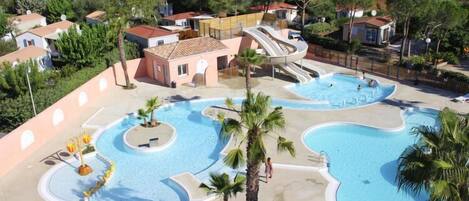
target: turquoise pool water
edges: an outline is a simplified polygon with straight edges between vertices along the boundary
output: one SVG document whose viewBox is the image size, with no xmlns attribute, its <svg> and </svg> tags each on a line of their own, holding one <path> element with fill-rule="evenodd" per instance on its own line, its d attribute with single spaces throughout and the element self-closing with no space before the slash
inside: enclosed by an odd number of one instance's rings
<svg viewBox="0 0 469 201">
<path fill-rule="evenodd" d="M 379 84 L 374 87 L 369 87 L 367 81 L 357 78 L 358 77 L 342 74 L 333 74 L 333 75 L 315 79 L 308 83 L 304 84 L 296 84 L 287 88 L 295 93 L 306 98 L 326 103 L 319 106 L 322 109 L 329 109 L 348 108 L 360 106 L 384 100 L 387 97 L 393 93 L 395 86 L 391 85 L 383 85 Z M 361 90 L 356 90 L 360 84 Z"/>
<path fill-rule="evenodd" d="M 404 149 L 416 141 L 416 137 L 410 134 L 412 128 L 420 125 L 437 126 L 437 111 L 431 110 L 419 110 L 405 113 L 405 128 L 401 130 L 392 132 L 364 126 L 351 124 L 340 124 L 321 127 L 312 130 L 304 136 L 304 143 L 311 149 L 317 152 L 325 151 L 330 163 L 329 172 L 341 183 L 338 190 L 337 197 L 337 201 L 424 201 L 428 199 L 426 194 L 416 196 L 403 192 L 397 192 L 395 179 L 397 164 L 397 160 Z"/>
</svg>

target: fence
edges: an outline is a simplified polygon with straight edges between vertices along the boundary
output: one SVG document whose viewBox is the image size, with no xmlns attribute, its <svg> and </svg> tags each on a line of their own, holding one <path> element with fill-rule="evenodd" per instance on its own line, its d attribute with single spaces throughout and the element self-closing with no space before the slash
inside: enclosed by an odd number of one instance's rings
<svg viewBox="0 0 469 201">
<path fill-rule="evenodd" d="M 442 73 L 432 73 L 424 71 L 419 72 L 409 68 L 401 67 L 390 62 L 385 62 L 383 58 L 356 56 L 351 56 L 347 57 L 346 53 L 323 48 L 321 46 L 310 44 L 308 50 L 307 58 L 344 67 L 358 71 L 361 71 L 392 79 L 413 82 L 417 81 L 435 87 L 462 93 L 469 93 L 469 83 L 446 78 L 440 75 Z"/>
</svg>

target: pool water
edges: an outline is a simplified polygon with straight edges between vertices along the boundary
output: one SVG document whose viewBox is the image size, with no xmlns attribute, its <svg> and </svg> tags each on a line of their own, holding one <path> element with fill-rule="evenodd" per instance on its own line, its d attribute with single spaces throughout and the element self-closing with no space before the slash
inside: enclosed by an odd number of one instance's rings
<svg viewBox="0 0 469 201">
<path fill-rule="evenodd" d="M 379 84 L 373 87 L 368 86 L 367 80 L 363 80 L 351 75 L 339 74 L 333 74 L 333 75 L 317 78 L 305 84 L 295 84 L 287 88 L 297 94 L 303 97 L 321 102 L 326 102 L 327 104 L 321 106 L 322 108 L 331 109 L 356 107 L 384 100 L 387 97 L 393 93 L 395 86 L 391 85 L 383 85 Z M 360 90 L 357 89 L 360 84 Z"/>
<path fill-rule="evenodd" d="M 304 141 L 307 147 L 317 152 L 325 152 L 329 162 L 329 171 L 340 183 L 337 195 L 337 201 L 423 201 L 428 200 L 428 196 L 424 193 L 416 196 L 410 193 L 402 192 L 397 192 L 395 178 L 397 170 L 397 160 L 406 147 L 412 144 L 417 140 L 416 136 L 411 135 L 411 128 L 422 125 L 437 126 L 437 110 L 423 110 L 409 111 L 404 113 L 405 125 L 404 129 L 397 131 L 387 131 L 360 125 L 350 124 L 339 124 L 326 126 L 317 128 L 310 131 L 304 136 Z"/>
</svg>

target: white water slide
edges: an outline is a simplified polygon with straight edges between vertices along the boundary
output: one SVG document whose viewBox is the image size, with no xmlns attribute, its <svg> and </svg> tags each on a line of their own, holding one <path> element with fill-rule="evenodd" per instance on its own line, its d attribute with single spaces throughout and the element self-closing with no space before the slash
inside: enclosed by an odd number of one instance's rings
<svg viewBox="0 0 469 201">
<path fill-rule="evenodd" d="M 301 60 L 306 55 L 308 47 L 307 43 L 303 41 L 295 41 L 281 36 L 277 31 L 272 28 L 268 26 L 258 26 L 244 29 L 243 32 L 256 41 L 262 46 L 268 55 L 267 62 L 274 65 L 278 66 L 290 76 L 297 80 L 301 83 L 309 82 L 312 78 L 308 72 L 302 69 L 296 64 L 294 62 Z"/>
</svg>

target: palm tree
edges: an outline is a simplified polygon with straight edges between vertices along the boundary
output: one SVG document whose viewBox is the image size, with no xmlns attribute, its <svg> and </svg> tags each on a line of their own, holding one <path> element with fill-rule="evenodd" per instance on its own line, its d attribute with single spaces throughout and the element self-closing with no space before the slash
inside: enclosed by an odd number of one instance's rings
<svg viewBox="0 0 469 201">
<path fill-rule="evenodd" d="M 219 115 L 220 120 L 222 124 L 221 133 L 225 139 L 233 135 L 237 140 L 237 147 L 231 150 L 224 159 L 224 163 L 232 168 L 236 169 L 242 166 L 247 162 L 247 166 L 246 201 L 257 201 L 259 188 L 259 169 L 262 162 L 266 157 L 266 149 L 264 143 L 264 136 L 272 136 L 277 138 L 277 148 L 280 152 L 287 150 L 293 156 L 295 156 L 295 150 L 292 142 L 287 140 L 278 134 L 274 134 L 274 131 L 285 127 L 285 119 L 283 115 L 281 106 L 271 109 L 271 98 L 261 93 L 254 95 L 248 91 L 247 98 L 242 102 L 241 109 L 237 114 L 239 115 L 239 120 L 230 118 L 225 118 L 223 114 Z M 242 152 L 241 145 L 246 141 L 246 152 Z M 245 158 L 244 153 L 247 153 Z M 245 129 L 246 133 L 243 132 Z"/>
<path fill-rule="evenodd" d="M 156 109 L 158 109 L 161 105 L 161 104 L 158 97 L 155 97 L 148 100 L 147 100 L 146 104 L 147 112 L 150 112 L 150 122 L 152 127 L 156 126 L 157 122 L 157 121 L 154 117 L 154 113 Z"/>
<path fill-rule="evenodd" d="M 215 194 L 218 196 L 223 198 L 223 201 L 227 201 L 231 197 L 236 196 L 236 194 L 244 191 L 244 190 L 243 186 L 245 181 L 245 177 L 240 175 L 236 175 L 232 183 L 231 179 L 230 181 L 229 175 L 225 173 L 221 174 L 210 173 L 210 186 L 203 183 L 198 187 L 205 189 L 209 194 Z"/>
<path fill-rule="evenodd" d="M 399 160 L 398 171 L 396 178 L 399 190 L 403 189 L 418 194 L 423 190 L 429 193 L 431 201 L 458 201 L 469 200 L 469 127 L 467 115 L 461 116 L 445 107 L 439 115 L 439 119 L 441 126 L 439 129 L 425 126 L 414 128 L 415 134 L 420 137 L 419 141 L 415 144 L 407 148 L 401 155 Z"/>
<path fill-rule="evenodd" d="M 265 57 L 259 54 L 254 49 L 246 48 L 237 58 L 238 62 L 245 68 L 246 84 L 246 88 L 249 93 L 251 90 L 251 86 L 250 82 L 251 76 L 251 68 L 255 65 L 260 65 L 264 62 L 265 58 Z"/>
<path fill-rule="evenodd" d="M 139 109 L 138 112 L 138 119 L 143 119 L 144 123 L 143 124 L 144 127 L 147 127 L 148 125 L 147 119 L 148 117 L 148 111 L 147 111 L 143 109 Z"/>
</svg>

